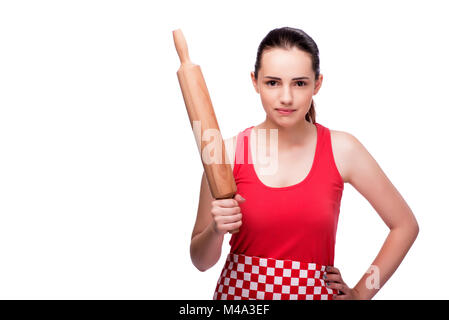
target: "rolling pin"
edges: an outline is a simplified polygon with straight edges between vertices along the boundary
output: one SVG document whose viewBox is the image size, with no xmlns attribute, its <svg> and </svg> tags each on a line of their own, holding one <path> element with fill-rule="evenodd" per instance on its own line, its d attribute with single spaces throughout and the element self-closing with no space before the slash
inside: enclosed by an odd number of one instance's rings
<svg viewBox="0 0 449 320">
<path fill-rule="evenodd" d="M 204 170 L 212 196 L 216 199 L 226 199 L 235 197 L 237 189 L 231 166 L 228 160 L 225 147 L 208 91 L 200 66 L 192 63 L 189 57 L 187 44 L 181 29 L 173 30 L 173 36 L 176 50 L 180 59 L 181 65 L 177 73 L 177 75 L 190 122 L 197 144 Z M 205 150 L 206 144 L 203 138 L 206 131 L 215 133 L 212 138 L 219 140 L 214 142 L 214 145 L 219 147 L 213 151 L 219 153 L 221 147 L 221 157 L 220 161 L 212 162 L 204 158 L 204 154 L 209 153 Z"/>
</svg>

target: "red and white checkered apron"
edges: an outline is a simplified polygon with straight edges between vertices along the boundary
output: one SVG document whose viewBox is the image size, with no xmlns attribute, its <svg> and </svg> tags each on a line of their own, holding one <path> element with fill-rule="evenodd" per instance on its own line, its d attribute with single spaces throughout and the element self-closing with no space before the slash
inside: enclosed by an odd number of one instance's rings
<svg viewBox="0 0 449 320">
<path fill-rule="evenodd" d="M 333 289 L 326 287 L 323 277 L 326 266 L 313 263 L 307 263 L 289 260 L 282 260 L 270 258 L 264 258 L 239 254 L 229 253 L 221 275 L 217 283 L 213 299 L 216 300 L 332 300 L 333 294 L 338 294 L 338 290 Z"/>
</svg>

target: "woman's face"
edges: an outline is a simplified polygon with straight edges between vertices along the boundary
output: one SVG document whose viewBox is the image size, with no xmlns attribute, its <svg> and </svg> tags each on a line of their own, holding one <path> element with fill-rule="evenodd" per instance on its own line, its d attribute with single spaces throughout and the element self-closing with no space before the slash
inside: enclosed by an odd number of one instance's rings
<svg viewBox="0 0 449 320">
<path fill-rule="evenodd" d="M 252 81 L 256 91 L 261 97 L 262 104 L 267 114 L 267 118 L 279 126 L 285 127 L 289 127 L 305 120 L 305 117 L 310 108 L 313 96 L 319 91 L 323 77 L 320 73 L 319 79 L 315 81 L 315 76 L 312 66 L 312 61 L 309 54 L 296 48 L 288 49 L 274 48 L 263 52 L 261 60 L 261 67 L 258 74 L 258 79 L 256 80 L 253 72 L 251 72 Z M 278 109 L 282 109 L 295 110 L 291 112 L 284 112 Z"/>
</svg>

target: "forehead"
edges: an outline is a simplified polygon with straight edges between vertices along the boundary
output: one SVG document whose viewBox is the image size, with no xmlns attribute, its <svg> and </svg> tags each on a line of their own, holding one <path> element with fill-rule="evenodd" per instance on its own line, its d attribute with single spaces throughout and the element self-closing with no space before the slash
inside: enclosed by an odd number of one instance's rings
<svg viewBox="0 0 449 320">
<path fill-rule="evenodd" d="M 309 75 L 313 74 L 312 65 L 312 60 L 310 54 L 295 47 L 290 49 L 275 48 L 263 51 L 260 71 L 264 74 L 273 76 L 280 75 L 296 77 L 296 76 Z"/>
</svg>

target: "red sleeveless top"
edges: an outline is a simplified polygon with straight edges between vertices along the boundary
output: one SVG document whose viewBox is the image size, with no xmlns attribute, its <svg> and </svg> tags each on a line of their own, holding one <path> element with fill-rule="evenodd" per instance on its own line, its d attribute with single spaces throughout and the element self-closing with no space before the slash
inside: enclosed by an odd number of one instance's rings
<svg viewBox="0 0 449 320">
<path fill-rule="evenodd" d="M 315 122 L 317 133 L 317 143 L 312 167 L 307 176 L 301 182 L 287 187 L 270 187 L 263 184 L 256 174 L 253 164 L 250 145 L 250 136 L 251 130 L 254 126 L 248 128 L 238 134 L 233 172 L 237 187 L 237 192 L 247 200 L 240 204 L 242 215 L 242 225 L 239 232 L 232 235 L 229 243 L 231 247 L 230 252 L 252 256 L 317 263 L 323 265 L 333 266 L 337 226 L 344 183 L 335 163 L 331 145 L 330 133 L 329 129 Z"/>
</svg>

